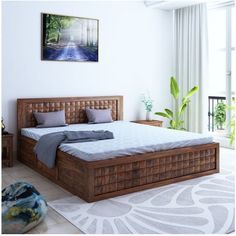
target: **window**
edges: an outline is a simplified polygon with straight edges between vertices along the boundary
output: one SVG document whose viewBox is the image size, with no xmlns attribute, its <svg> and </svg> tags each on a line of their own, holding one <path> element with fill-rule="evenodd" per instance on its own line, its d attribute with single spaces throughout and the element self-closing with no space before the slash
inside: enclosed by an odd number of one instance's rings
<svg viewBox="0 0 236 236">
<path fill-rule="evenodd" d="M 212 96 L 225 96 L 226 86 L 225 80 L 226 66 L 226 39 L 225 35 L 226 29 L 226 11 L 221 9 L 217 10 L 210 10 L 208 18 L 208 26 L 209 32 L 208 30 L 209 46 L 209 88 L 208 93 Z"/>
<path fill-rule="evenodd" d="M 236 84 L 235 79 L 235 73 L 236 75 L 235 67 L 236 59 L 235 51 L 236 43 L 236 26 L 234 25 L 236 21 L 236 15 L 234 7 L 226 7 L 224 8 L 219 8 L 213 9 L 208 11 L 208 15 L 209 59 L 209 89 L 208 87 L 209 109 L 208 113 L 209 119 L 209 131 L 216 131 L 217 127 L 214 123 L 215 121 L 214 117 L 216 116 L 216 105 L 220 102 L 228 103 L 226 104 L 230 106 L 232 97 L 235 97 L 235 88 Z M 230 132 L 229 124 L 231 115 L 229 110 L 226 108 L 226 121 L 224 125 L 225 134 Z"/>
</svg>

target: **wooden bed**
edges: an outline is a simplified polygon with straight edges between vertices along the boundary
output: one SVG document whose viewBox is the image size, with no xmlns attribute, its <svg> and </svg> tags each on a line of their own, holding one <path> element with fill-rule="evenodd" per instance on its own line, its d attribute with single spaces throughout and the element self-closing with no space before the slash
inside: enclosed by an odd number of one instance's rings
<svg viewBox="0 0 236 236">
<path fill-rule="evenodd" d="M 81 123 L 87 123 L 85 112 L 86 107 L 99 109 L 112 108 L 112 116 L 114 120 L 123 120 L 123 96 L 108 96 L 104 97 L 83 97 L 63 98 L 17 99 L 17 106 L 18 136 L 18 160 L 50 179 L 52 181 L 88 202 L 91 202 L 142 190 L 169 184 L 219 172 L 219 143 L 213 143 L 188 147 L 169 150 L 121 157 L 111 159 L 89 162 L 83 160 L 72 156 L 59 150 L 57 152 L 56 167 L 52 169 L 47 168 L 44 164 L 37 160 L 33 151 L 36 141 L 21 135 L 21 128 L 34 127 L 36 122 L 33 116 L 33 111 L 44 112 L 55 111 L 64 109 L 66 114 L 66 121 L 68 124 Z"/>
</svg>

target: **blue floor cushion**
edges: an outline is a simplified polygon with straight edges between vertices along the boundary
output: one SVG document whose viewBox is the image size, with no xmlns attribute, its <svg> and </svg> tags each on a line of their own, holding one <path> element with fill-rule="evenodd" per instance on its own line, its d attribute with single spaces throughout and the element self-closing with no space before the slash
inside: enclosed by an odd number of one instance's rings
<svg viewBox="0 0 236 236">
<path fill-rule="evenodd" d="M 47 212 L 47 203 L 37 190 L 31 184 L 24 182 L 17 182 L 10 185 L 2 190 L 2 233 L 9 233 L 11 234 L 18 233 L 18 234 L 26 232 L 34 227 L 42 221 L 45 216 Z"/>
</svg>

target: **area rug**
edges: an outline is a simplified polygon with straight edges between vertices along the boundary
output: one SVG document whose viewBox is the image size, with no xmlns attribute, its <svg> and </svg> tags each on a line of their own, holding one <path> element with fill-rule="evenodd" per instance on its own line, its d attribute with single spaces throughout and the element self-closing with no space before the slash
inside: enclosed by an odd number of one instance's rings
<svg viewBox="0 0 236 236">
<path fill-rule="evenodd" d="M 113 234 L 131 234 L 135 233 L 140 234 L 207 234 L 221 234 L 234 232 L 234 176 L 232 171 L 224 170 L 219 174 L 203 177 L 181 182 L 158 188 L 143 191 L 92 203 L 88 203 L 75 196 L 54 201 L 47 204 L 78 228 L 85 233 L 92 234 L 102 234 L 106 233 Z"/>
</svg>

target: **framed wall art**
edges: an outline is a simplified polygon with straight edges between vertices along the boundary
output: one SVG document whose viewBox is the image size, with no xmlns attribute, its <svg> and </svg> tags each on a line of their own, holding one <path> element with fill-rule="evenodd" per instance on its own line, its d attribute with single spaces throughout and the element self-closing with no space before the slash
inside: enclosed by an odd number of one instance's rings
<svg viewBox="0 0 236 236">
<path fill-rule="evenodd" d="M 45 13 L 41 13 L 42 23 L 41 57 L 42 60 L 63 61 L 93 62 L 98 62 L 98 43 L 99 21 L 96 19 L 85 18 L 79 17 L 58 15 Z"/>
</svg>

